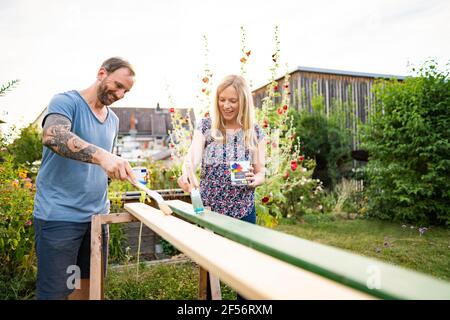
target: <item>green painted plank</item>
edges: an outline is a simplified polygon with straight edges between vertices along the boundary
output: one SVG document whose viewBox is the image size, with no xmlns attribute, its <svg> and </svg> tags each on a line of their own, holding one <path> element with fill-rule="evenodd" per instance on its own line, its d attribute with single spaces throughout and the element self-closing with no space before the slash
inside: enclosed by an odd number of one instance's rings
<svg viewBox="0 0 450 320">
<path fill-rule="evenodd" d="M 450 283 L 427 275 L 396 266 L 388 264 L 376 259 L 364 257 L 344 250 L 321 244 L 252 224 L 209 211 L 197 215 L 190 204 L 179 200 L 165 201 L 176 214 L 191 222 L 206 228 L 225 237 L 307 270 L 382 299 L 407 299 L 411 300 L 434 299 L 450 299 Z"/>
</svg>

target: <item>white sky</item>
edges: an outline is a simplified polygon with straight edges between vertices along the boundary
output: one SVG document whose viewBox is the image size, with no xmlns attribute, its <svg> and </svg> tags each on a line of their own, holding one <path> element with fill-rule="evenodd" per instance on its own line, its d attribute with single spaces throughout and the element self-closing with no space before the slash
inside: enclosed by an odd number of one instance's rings
<svg viewBox="0 0 450 320">
<path fill-rule="evenodd" d="M 0 117 L 9 123 L 22 126 L 34 120 L 46 106 L 55 93 L 76 89 L 84 89 L 95 81 L 96 73 L 102 61 L 111 56 L 123 56 L 135 66 L 138 81 L 127 96 L 112 106 L 137 107 L 155 107 L 158 101 L 162 107 L 168 107 L 168 97 L 170 92 L 177 107 L 194 107 L 198 104 L 205 59 L 203 34 L 209 38 L 209 63 L 215 85 L 225 75 L 240 72 L 241 42 L 240 25 L 246 29 L 246 46 L 253 51 L 247 64 L 247 76 L 257 88 L 270 78 L 271 55 L 274 51 L 274 26 L 279 25 L 281 75 L 285 72 L 287 63 L 290 69 L 301 66 L 379 73 L 405 75 L 409 70 L 408 63 L 419 64 L 429 58 L 435 58 L 442 66 L 450 60 L 450 1 L 446 0 L 330 0 L 254 1 L 232 0 L 225 1 L 179 0 L 142 1 L 134 0 L 0 0 L 0 84 L 16 78 L 22 80 L 17 88 L 0 98 Z"/>
</svg>

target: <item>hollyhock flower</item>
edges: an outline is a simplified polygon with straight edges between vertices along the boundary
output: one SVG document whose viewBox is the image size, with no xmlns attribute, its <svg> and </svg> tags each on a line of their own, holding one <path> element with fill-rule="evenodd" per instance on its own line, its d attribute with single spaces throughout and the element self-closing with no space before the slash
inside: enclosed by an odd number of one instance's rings
<svg viewBox="0 0 450 320">
<path fill-rule="evenodd" d="M 283 105 L 283 109 L 285 112 L 288 108 L 288 106 L 287 105 Z"/>
<path fill-rule="evenodd" d="M 205 83 L 208 83 L 209 82 L 209 78 L 207 77 L 205 77 L 201 80 Z"/>
<path fill-rule="evenodd" d="M 297 169 L 298 165 L 296 161 L 294 160 L 295 161 L 291 161 L 291 170 L 294 171 Z"/>
<path fill-rule="evenodd" d="M 251 52 L 251 50 L 247 51 L 245 54 L 248 56 L 250 56 Z"/>
<path fill-rule="evenodd" d="M 283 112 L 282 108 L 278 108 L 277 111 L 278 114 L 281 115 L 283 114 Z"/>
<path fill-rule="evenodd" d="M 173 107 L 172 106 L 169 110 L 170 113 L 174 113 L 175 112 L 175 108 Z"/>
<path fill-rule="evenodd" d="M 266 204 L 267 203 L 269 202 L 270 198 L 267 196 L 266 196 L 262 198 L 262 203 Z"/>
<path fill-rule="evenodd" d="M 278 91 L 278 85 L 275 85 L 274 87 L 274 91 Z"/>
<path fill-rule="evenodd" d="M 204 117 L 209 117 L 210 115 L 209 111 L 207 111 L 206 113 L 205 111 Z"/>
<path fill-rule="evenodd" d="M 203 89 L 201 90 L 204 94 L 206 92 L 206 88 L 202 88 Z"/>
<path fill-rule="evenodd" d="M 302 162 L 303 162 L 305 158 L 303 157 L 305 156 L 299 156 L 299 161 Z"/>
</svg>

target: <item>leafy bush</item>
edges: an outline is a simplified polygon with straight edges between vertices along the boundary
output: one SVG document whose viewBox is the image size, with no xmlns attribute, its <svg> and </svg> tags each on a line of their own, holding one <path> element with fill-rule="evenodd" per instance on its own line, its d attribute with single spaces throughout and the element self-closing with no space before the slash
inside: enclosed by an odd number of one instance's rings
<svg viewBox="0 0 450 320">
<path fill-rule="evenodd" d="M 27 176 L 27 171 L 23 169 L 15 169 L 11 157 L 9 156 L 6 161 L 0 164 L 0 261 L 2 261 L 2 267 L 0 271 L 0 299 L 4 299 L 25 297 L 33 293 L 35 271 L 34 234 L 32 225 L 33 223 L 32 217 L 33 203 L 35 188 L 31 181 Z"/>
<path fill-rule="evenodd" d="M 367 177 L 366 192 L 368 199 L 368 214 L 380 218 L 424 224 L 450 224 L 450 84 L 448 71 L 439 71 L 433 62 L 429 62 L 418 71 L 416 77 L 410 77 L 402 82 L 381 82 L 376 85 L 374 109 L 364 135 L 364 147 L 368 150 L 370 157 L 364 173 Z"/>
<path fill-rule="evenodd" d="M 312 113 L 305 109 L 299 113 L 295 111 L 291 113 L 294 120 L 293 124 L 296 129 L 296 135 L 302 144 L 304 155 L 315 160 L 316 166 L 312 177 L 321 180 L 327 189 L 332 190 L 336 184 L 340 182 L 342 178 L 348 176 L 351 168 L 351 133 L 347 126 L 347 118 L 352 119 L 353 115 L 345 111 L 352 109 L 345 104 L 335 102 L 328 115 L 324 114 L 325 106 L 323 96 L 316 94 L 317 89 L 313 89 L 314 95 L 312 99 Z"/>
<path fill-rule="evenodd" d="M 41 134 L 35 126 L 31 125 L 20 130 L 20 136 L 14 140 L 12 144 L 8 146 L 8 150 L 14 157 L 14 163 L 18 166 L 25 166 L 30 170 L 34 161 L 41 160 L 42 156 L 42 149 L 43 147 L 41 139 Z"/>
</svg>

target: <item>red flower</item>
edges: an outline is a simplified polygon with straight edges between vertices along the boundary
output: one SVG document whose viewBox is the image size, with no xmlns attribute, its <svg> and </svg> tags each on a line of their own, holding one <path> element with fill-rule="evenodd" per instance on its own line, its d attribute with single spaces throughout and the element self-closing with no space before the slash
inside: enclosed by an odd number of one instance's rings
<svg viewBox="0 0 450 320">
<path fill-rule="evenodd" d="M 175 145 L 171 143 L 170 146 L 170 148 L 174 148 L 175 146 Z"/>
<path fill-rule="evenodd" d="M 274 87 L 274 91 L 278 91 L 278 85 L 275 85 Z"/>
<path fill-rule="evenodd" d="M 201 80 L 205 83 L 208 83 L 209 79 L 208 77 L 205 77 Z"/>
<path fill-rule="evenodd" d="M 246 55 L 249 56 L 250 56 L 251 52 L 251 51 L 250 49 L 247 53 L 246 51 Z"/>
<path fill-rule="evenodd" d="M 268 127 L 268 122 L 266 118 L 263 123 L 263 127 L 266 128 Z"/>
<path fill-rule="evenodd" d="M 206 92 L 206 88 L 202 88 L 203 89 L 201 90 L 204 94 Z"/>
<path fill-rule="evenodd" d="M 294 171 L 297 169 L 298 165 L 296 161 L 294 160 L 292 161 L 291 162 L 291 170 Z"/>
<path fill-rule="evenodd" d="M 205 111 L 204 117 L 209 117 L 210 115 L 209 111 L 207 111 L 206 113 Z"/>
<path fill-rule="evenodd" d="M 266 204 L 267 203 L 269 202 L 270 198 L 267 196 L 266 196 L 262 198 L 262 203 Z"/>
<path fill-rule="evenodd" d="M 284 87 L 284 88 L 288 89 L 286 88 L 289 88 L 289 84 L 285 84 Z"/>
<path fill-rule="evenodd" d="M 305 158 L 303 157 L 305 156 L 299 156 L 299 161 L 302 162 L 303 162 Z"/>
<path fill-rule="evenodd" d="M 279 115 L 283 114 L 283 111 L 280 107 L 279 109 L 278 107 L 277 112 Z"/>
<path fill-rule="evenodd" d="M 245 57 L 242 57 L 240 60 L 241 63 L 245 63 L 247 61 Z"/>
<path fill-rule="evenodd" d="M 284 105 L 283 108 L 285 111 L 289 108 L 288 107 L 287 105 Z"/>
<path fill-rule="evenodd" d="M 174 113 L 175 112 L 175 108 L 173 107 L 172 106 L 169 110 L 170 113 Z"/>
<path fill-rule="evenodd" d="M 31 219 L 25 222 L 25 226 L 28 227 L 32 225 L 32 220 Z"/>
</svg>

